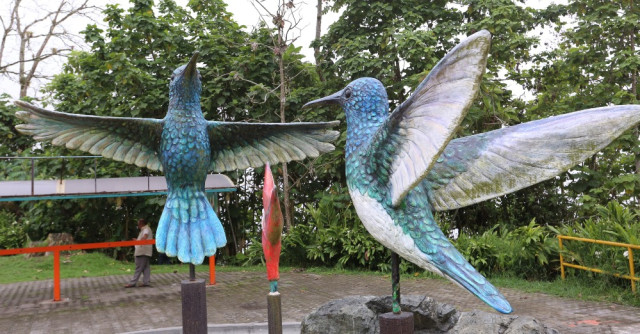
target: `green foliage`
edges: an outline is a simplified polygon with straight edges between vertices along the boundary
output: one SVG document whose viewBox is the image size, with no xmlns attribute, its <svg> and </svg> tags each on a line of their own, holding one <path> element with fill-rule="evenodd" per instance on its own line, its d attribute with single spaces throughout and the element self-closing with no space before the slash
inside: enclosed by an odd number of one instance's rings
<svg viewBox="0 0 640 334">
<path fill-rule="evenodd" d="M 566 21 L 575 23 L 568 27 L 559 30 L 558 48 L 537 54 L 533 68 L 523 72 L 523 77 L 528 77 L 526 86 L 537 96 L 528 108 L 538 114 L 563 113 L 576 110 L 613 104 L 637 103 L 639 95 L 636 87 L 640 58 L 635 48 L 640 32 L 639 9 L 630 2 L 588 1 L 569 1 L 568 5 L 555 8 L 569 16 Z M 580 205 L 572 206 L 568 212 L 573 212 L 573 218 L 597 215 L 597 208 L 613 199 L 621 202 L 638 201 L 639 180 L 637 173 L 639 145 L 637 129 L 633 129 L 624 134 L 601 152 L 595 155 L 565 175 L 566 181 L 558 185 L 564 195 L 575 199 Z"/>
<path fill-rule="evenodd" d="M 481 235 L 473 236 L 463 233 L 459 236 L 455 243 L 456 248 L 460 251 L 474 268 L 484 275 L 488 275 L 499 270 L 498 251 L 497 246 L 501 240 L 496 230 L 499 226 L 496 226 L 482 233 Z"/>
<path fill-rule="evenodd" d="M 4 93 L 0 95 L 0 156 L 18 156 L 29 152 L 34 144 L 34 140 L 30 137 L 20 135 L 15 128 L 17 121 L 14 115 L 18 108 L 13 104 L 9 95 Z M 3 174 L 7 174 L 6 169 Z"/>
<path fill-rule="evenodd" d="M 283 235 L 282 244 L 281 264 L 300 267 L 321 266 L 336 268 L 377 270 L 385 272 L 390 270 L 390 253 L 367 232 L 358 218 L 347 194 L 338 187 L 333 187 L 328 193 L 318 196 L 317 207 L 309 205 L 305 208 L 310 218 L 309 224 L 297 224 Z M 260 239 L 253 238 L 244 253 L 235 255 L 235 263 L 246 265 L 264 263 Z M 401 272 L 420 272 L 423 270 L 406 261 L 402 261 Z"/>
<path fill-rule="evenodd" d="M 468 235 L 464 233 L 455 241 L 455 245 L 474 267 L 483 274 L 489 276 L 502 273 L 507 273 L 514 276 L 529 279 L 547 279 L 556 276 L 555 266 L 550 265 L 558 260 L 558 248 L 556 239 L 552 237 L 548 228 L 538 225 L 533 219 L 528 225 L 519 227 L 511 230 L 504 226 L 497 225 L 479 235 Z"/>
<path fill-rule="evenodd" d="M 19 221 L 14 213 L 4 210 L 0 210 L 0 249 L 4 249 L 19 248 L 23 247 L 26 241 L 27 235 L 24 229 L 24 225 Z"/>
<path fill-rule="evenodd" d="M 322 51 L 321 72 L 331 74 L 331 80 L 341 81 L 338 86 L 356 78 L 368 76 L 378 78 L 387 88 L 392 105 L 404 101 L 409 94 L 404 87 L 415 87 L 426 74 L 426 70 L 434 66 L 438 61 L 454 43 L 453 37 L 458 33 L 460 13 L 446 5 L 447 1 L 432 1 L 428 2 L 415 0 L 390 1 L 372 1 L 366 2 L 350 0 L 334 1 L 332 11 L 342 10 L 340 18 L 329 27 L 329 32 L 321 39 Z"/>
<path fill-rule="evenodd" d="M 598 216 L 587 220 L 579 225 L 572 225 L 559 227 L 554 230 L 557 234 L 636 245 L 640 245 L 640 224 L 637 213 L 625 208 L 615 201 L 611 201 L 605 206 L 597 206 Z M 597 268 L 609 273 L 613 273 L 621 275 L 629 275 L 629 265 L 628 252 L 627 248 L 610 246 L 577 241 L 565 240 L 563 244 L 563 254 L 565 261 L 588 267 Z M 628 286 L 629 282 L 611 276 L 581 271 L 567 270 L 570 275 L 585 276 L 623 286 Z M 635 255 L 639 252 L 632 250 L 634 257 L 634 268 L 640 268 L 640 260 Z"/>
<path fill-rule="evenodd" d="M 549 230 L 543 226 L 537 225 L 534 218 L 527 226 L 522 226 L 513 231 L 512 235 L 509 236 L 512 245 L 510 251 L 517 255 L 511 257 L 508 263 L 508 267 L 516 276 L 529 279 L 534 278 L 548 279 L 556 275 L 554 269 L 550 264 L 558 261 L 558 245 L 556 241 L 550 234 Z"/>
</svg>

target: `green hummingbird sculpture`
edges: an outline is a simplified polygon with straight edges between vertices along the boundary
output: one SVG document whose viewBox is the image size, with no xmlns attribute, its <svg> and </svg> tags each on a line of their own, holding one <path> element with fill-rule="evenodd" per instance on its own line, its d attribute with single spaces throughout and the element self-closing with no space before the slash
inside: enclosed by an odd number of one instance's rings
<svg viewBox="0 0 640 334">
<path fill-rule="evenodd" d="M 168 197 L 158 225 L 156 236 L 156 249 L 170 256 L 178 256 L 180 262 L 198 264 L 203 262 L 204 256 L 213 256 L 218 248 L 225 247 L 226 237 L 220 221 L 214 212 L 204 192 L 205 179 L 208 171 L 222 172 L 262 166 L 266 163 L 276 164 L 313 157 L 335 149 L 331 142 L 337 138 L 339 132 L 330 130 L 339 122 L 311 123 L 251 123 L 207 121 L 203 116 L 200 103 L 201 85 L 200 75 L 196 67 L 198 53 L 194 53 L 188 64 L 178 67 L 172 74 L 169 86 L 169 106 L 165 119 L 106 117 L 73 114 L 46 110 L 22 101 L 14 102 L 24 110 L 16 113 L 17 117 L 26 123 L 15 127 L 22 133 L 33 136 L 38 141 L 51 141 L 52 145 L 64 146 L 150 169 L 164 172 L 168 187 Z"/>
<path fill-rule="evenodd" d="M 510 313 L 513 309 L 502 294 L 468 263 L 442 232 L 434 219 L 433 211 L 451 210 L 510 193 L 558 175 L 592 155 L 640 121 L 640 106 L 630 105 L 590 109 L 525 123 L 471 136 L 452 139 L 477 93 L 486 64 L 491 38 L 490 32 L 480 31 L 453 48 L 433 69 L 407 100 L 390 113 L 386 91 L 381 82 L 372 78 L 357 79 L 335 94 L 310 102 L 304 106 L 338 104 L 345 110 L 347 123 L 346 158 L 347 185 L 357 213 L 365 227 L 379 242 L 411 262 L 447 278 L 466 289 L 500 312 Z"/>
</svg>

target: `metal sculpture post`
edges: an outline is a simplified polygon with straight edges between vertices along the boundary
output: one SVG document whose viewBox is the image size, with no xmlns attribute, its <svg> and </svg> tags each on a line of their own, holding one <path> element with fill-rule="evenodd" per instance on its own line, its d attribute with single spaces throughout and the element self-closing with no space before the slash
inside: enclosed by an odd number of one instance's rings
<svg viewBox="0 0 640 334">
<path fill-rule="evenodd" d="M 397 253 L 393 252 L 391 253 L 392 275 L 392 312 L 384 313 L 379 316 L 380 334 L 414 334 L 414 321 L 412 312 L 402 312 L 401 307 L 401 301 L 399 277 L 400 277 L 399 268 L 400 259 Z"/>
<path fill-rule="evenodd" d="M 189 265 L 189 280 L 185 280 L 181 281 L 182 312 L 183 330 L 183 334 L 202 334 L 207 333 L 207 313 L 206 302 L 205 279 L 196 279 L 195 269 L 195 265 L 191 263 Z"/>
<path fill-rule="evenodd" d="M 269 334 L 282 334 L 282 326 L 281 297 L 278 290 L 279 268 L 279 260 L 281 248 L 281 238 L 283 226 L 283 219 L 279 201 L 271 170 L 269 164 L 266 163 L 263 193 L 263 204 L 264 210 L 262 220 L 262 244 L 266 262 L 267 270 L 267 277 L 270 283 L 270 291 L 267 297 L 268 315 L 268 326 Z"/>
</svg>

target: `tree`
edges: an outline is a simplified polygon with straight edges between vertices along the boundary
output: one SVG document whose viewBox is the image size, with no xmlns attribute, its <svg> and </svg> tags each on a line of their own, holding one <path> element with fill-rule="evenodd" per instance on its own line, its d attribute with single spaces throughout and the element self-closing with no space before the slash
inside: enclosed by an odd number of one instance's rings
<svg viewBox="0 0 640 334">
<path fill-rule="evenodd" d="M 333 3 L 331 10 L 336 11 L 343 10 L 340 18 L 330 26 L 328 33 L 321 40 L 323 62 L 321 66 L 324 73 L 333 73 L 342 84 L 359 77 L 369 76 L 379 78 L 386 87 L 393 107 L 408 97 L 405 87 L 415 87 L 440 58 L 456 43 L 454 37 L 458 33 L 461 16 L 458 11 L 447 6 L 448 1 L 441 0 L 428 2 L 414 0 L 392 1 L 371 1 L 367 2 L 348 0 L 338 0 Z"/>
<path fill-rule="evenodd" d="M 33 79 L 44 76 L 38 72 L 38 67 L 46 60 L 53 57 L 65 56 L 71 51 L 76 43 L 73 35 L 66 30 L 65 25 L 70 19 L 80 16 L 87 16 L 97 8 L 89 4 L 89 0 L 74 1 L 70 0 L 60 0 L 56 3 L 44 5 L 32 6 L 42 9 L 42 13 L 26 6 L 24 0 L 10 0 L 7 5 L 8 12 L 1 15 L 0 20 L 2 27 L 2 35 L 0 35 L 0 73 L 17 77 L 20 87 L 19 97 L 25 97 Z M 36 17 L 30 21 L 24 22 L 25 11 L 38 13 Z M 15 41 L 18 45 L 16 49 L 17 59 L 9 56 L 14 52 L 8 45 Z M 64 47 L 49 47 L 53 42 Z"/>
<path fill-rule="evenodd" d="M 531 110 L 554 110 L 564 112 L 613 104 L 637 103 L 639 97 L 637 89 L 637 74 L 640 67 L 640 59 L 635 46 L 640 28 L 640 13 L 634 0 L 614 2 L 595 0 L 584 1 L 570 1 L 565 10 L 574 25 L 561 31 L 561 38 L 558 48 L 541 55 L 536 66 L 528 72 L 528 88 L 537 93 L 537 98 L 530 106 Z M 630 205 L 639 206 L 640 143 L 637 130 L 625 133 L 605 149 L 575 168 L 566 175 L 566 194 L 575 201 L 573 210 L 578 217 L 595 215 L 597 204 L 604 205 L 612 199 Z"/>
<path fill-rule="evenodd" d="M 301 72 L 293 73 L 288 69 L 295 67 L 287 61 L 300 62 L 301 58 L 296 59 L 295 55 L 300 50 L 294 48 L 293 44 L 298 37 L 298 31 L 301 18 L 299 11 L 298 4 L 290 0 L 279 0 L 275 11 L 268 9 L 261 1 L 253 1 L 252 3 L 261 16 L 269 18 L 274 28 L 271 49 L 276 59 L 278 67 L 278 77 L 277 88 L 279 88 L 279 108 L 280 122 L 287 122 L 287 98 L 290 94 L 291 88 L 290 86 L 293 78 L 301 74 Z M 282 165 L 284 208 L 284 221 L 288 231 L 293 227 L 293 210 L 290 195 L 291 191 L 290 178 L 290 174 L 286 163 Z M 319 36 L 319 25 L 316 28 L 316 36 Z M 268 26 L 267 22 L 263 20 L 263 26 Z M 318 3 L 319 9 L 321 12 L 321 3 Z M 306 69 L 301 69 L 301 71 L 306 71 Z"/>
<path fill-rule="evenodd" d="M 549 28 L 557 25 L 563 12 L 562 6 L 553 6 L 540 10 L 525 7 L 525 2 L 520 0 L 461 0 L 456 2 L 462 6 L 463 23 L 461 28 L 464 33 L 472 33 L 484 28 L 492 33 L 492 43 L 486 71 L 482 81 L 479 94 L 464 121 L 459 136 L 484 132 L 564 112 L 551 107 L 543 111 L 527 108 L 527 104 L 521 97 L 515 96 L 510 89 L 516 85 L 526 86 L 528 82 L 526 69 L 534 60 L 540 43 L 539 36 L 532 34 L 535 28 Z M 565 175 L 490 201 L 483 202 L 453 211 L 443 213 L 443 220 L 447 220 L 455 227 L 475 232 L 484 230 L 497 223 L 517 226 L 528 223 L 535 218 L 540 224 L 556 223 L 571 216 L 565 209 L 571 201 L 557 190 L 562 186 Z"/>
</svg>

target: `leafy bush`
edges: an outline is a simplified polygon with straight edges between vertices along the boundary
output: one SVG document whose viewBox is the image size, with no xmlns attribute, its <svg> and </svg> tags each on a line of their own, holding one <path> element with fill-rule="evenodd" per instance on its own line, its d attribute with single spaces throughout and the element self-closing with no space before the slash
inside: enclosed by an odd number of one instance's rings
<svg viewBox="0 0 640 334">
<path fill-rule="evenodd" d="M 390 252 L 370 235 L 358 219 L 347 192 L 338 185 L 320 196 L 317 206 L 307 206 L 303 209 L 310 218 L 309 222 L 296 224 L 292 229 L 284 233 L 282 240 L 281 264 L 286 265 L 304 267 L 317 266 L 385 271 L 390 271 Z M 235 263 L 246 265 L 264 263 L 261 245 L 259 238 L 254 238 L 242 254 L 236 254 Z M 402 272 L 414 272 L 423 270 L 404 260 L 400 268 Z"/>
<path fill-rule="evenodd" d="M 463 232 L 455 242 L 455 245 L 473 266 L 485 276 L 506 272 L 515 276 L 528 279 L 545 279 L 555 276 L 556 270 L 551 264 L 558 258 L 557 248 L 557 241 L 551 237 L 548 229 L 537 224 L 534 219 L 526 226 L 519 227 L 514 230 L 509 230 L 503 225 L 497 225 L 479 235 L 469 235 Z"/>
<path fill-rule="evenodd" d="M 598 215 L 579 224 L 575 224 L 559 227 L 552 230 L 558 234 L 577 237 L 640 245 L 640 224 L 637 220 L 638 214 L 624 207 L 615 201 L 611 201 L 605 206 L 596 206 Z M 622 275 L 629 275 L 628 249 L 621 247 L 617 247 L 579 241 L 565 240 L 563 244 L 563 255 L 566 261 L 589 267 L 601 269 L 609 273 L 614 273 Z M 619 279 L 609 275 L 603 275 L 577 270 L 570 270 L 566 272 L 571 275 L 579 275 L 591 277 L 596 277 L 600 280 L 605 280 L 611 284 L 629 285 L 629 281 Z M 634 268 L 640 268 L 640 259 L 634 257 Z"/>
<path fill-rule="evenodd" d="M 548 228 L 536 224 L 535 218 L 526 226 L 522 226 L 509 233 L 506 239 L 510 241 L 512 256 L 508 264 L 508 268 L 515 276 L 528 279 L 547 279 L 555 276 L 556 271 L 551 265 L 559 260 L 557 240 L 550 236 Z"/>
<path fill-rule="evenodd" d="M 0 249 L 21 248 L 26 241 L 26 233 L 23 224 L 17 220 L 16 215 L 11 212 L 4 210 L 0 211 Z"/>
<path fill-rule="evenodd" d="M 485 276 L 506 274 L 526 279 L 549 280 L 558 276 L 559 246 L 555 235 L 559 234 L 634 244 L 639 244 L 640 224 L 636 222 L 637 214 L 626 209 L 616 202 L 612 202 L 605 206 L 598 207 L 599 217 L 558 227 L 540 226 L 533 218 L 527 225 L 514 228 L 499 224 L 480 234 L 461 233 L 453 243 L 474 267 Z M 357 218 L 352 203 L 337 192 L 323 195 L 316 207 L 306 207 L 306 212 L 312 219 L 306 224 L 299 223 L 283 235 L 281 264 L 304 267 L 317 266 L 384 271 L 390 271 L 390 252 L 371 236 Z M 564 259 L 583 265 L 600 268 L 613 273 L 628 274 L 628 258 L 625 254 L 626 249 L 581 242 L 565 242 Z M 238 254 L 236 260 L 243 264 L 263 264 L 262 248 L 258 239 L 253 239 L 243 254 Z M 407 261 L 401 261 L 401 272 L 419 272 L 423 270 Z M 621 284 L 628 284 L 628 282 L 608 276 L 607 280 Z M 604 278 L 586 272 L 578 272 L 579 276 Z M 636 258 L 636 268 L 640 268 L 640 254 Z"/>
<path fill-rule="evenodd" d="M 499 226 L 497 225 L 479 235 L 470 235 L 462 232 L 454 244 L 474 268 L 484 275 L 488 275 L 491 273 L 500 269 L 499 260 L 498 244 L 503 241 L 501 241 L 496 231 Z"/>
</svg>

